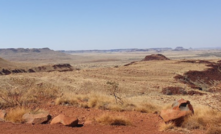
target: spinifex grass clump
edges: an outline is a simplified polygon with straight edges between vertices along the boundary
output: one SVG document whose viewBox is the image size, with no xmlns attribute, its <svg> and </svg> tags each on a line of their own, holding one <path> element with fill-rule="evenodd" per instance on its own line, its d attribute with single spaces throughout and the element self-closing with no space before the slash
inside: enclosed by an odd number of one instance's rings
<svg viewBox="0 0 221 134">
<path fill-rule="evenodd" d="M 30 112 L 31 110 L 29 108 L 21 107 L 15 107 L 17 108 L 12 108 L 8 111 L 6 116 L 5 119 L 7 121 L 15 123 L 23 123 L 24 121 L 22 118 L 22 116 L 26 113 Z"/>
<path fill-rule="evenodd" d="M 113 116 L 106 114 L 103 115 L 96 119 L 97 122 L 102 124 L 109 125 L 123 125 L 124 126 L 131 125 L 131 122 L 126 118 L 122 116 Z"/>
</svg>

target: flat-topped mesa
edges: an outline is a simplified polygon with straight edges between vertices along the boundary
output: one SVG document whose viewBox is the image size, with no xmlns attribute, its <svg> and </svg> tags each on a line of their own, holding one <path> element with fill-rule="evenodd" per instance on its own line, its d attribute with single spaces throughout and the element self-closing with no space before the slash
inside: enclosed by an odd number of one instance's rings
<svg viewBox="0 0 221 134">
<path fill-rule="evenodd" d="M 161 54 L 150 54 L 152 55 L 148 55 L 141 61 L 145 61 L 156 60 L 171 60 L 165 56 Z"/>
</svg>

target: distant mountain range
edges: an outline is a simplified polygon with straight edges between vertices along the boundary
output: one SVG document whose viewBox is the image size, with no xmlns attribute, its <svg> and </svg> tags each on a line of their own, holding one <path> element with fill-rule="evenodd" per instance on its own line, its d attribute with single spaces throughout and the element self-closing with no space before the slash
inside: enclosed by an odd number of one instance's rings
<svg viewBox="0 0 221 134">
<path fill-rule="evenodd" d="M 186 49 L 182 47 L 177 47 L 174 49 L 167 47 L 165 48 L 156 48 L 140 49 L 135 48 L 127 49 L 117 49 L 101 50 L 61 50 L 58 52 L 69 53 L 103 53 L 118 52 L 141 52 L 154 51 L 158 52 L 167 51 L 187 51 L 190 49 Z"/>
</svg>

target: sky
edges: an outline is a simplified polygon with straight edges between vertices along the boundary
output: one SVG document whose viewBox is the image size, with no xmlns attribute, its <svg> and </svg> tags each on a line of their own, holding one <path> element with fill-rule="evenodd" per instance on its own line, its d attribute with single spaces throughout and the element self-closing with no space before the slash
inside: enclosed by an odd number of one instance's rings
<svg viewBox="0 0 221 134">
<path fill-rule="evenodd" d="M 47 47 L 54 50 L 70 50 L 113 49 L 136 48 L 150 48 L 169 47 L 173 48 L 180 46 L 187 48 L 221 47 L 221 0 L 0 0 L 0 48 L 40 48 Z"/>
</svg>

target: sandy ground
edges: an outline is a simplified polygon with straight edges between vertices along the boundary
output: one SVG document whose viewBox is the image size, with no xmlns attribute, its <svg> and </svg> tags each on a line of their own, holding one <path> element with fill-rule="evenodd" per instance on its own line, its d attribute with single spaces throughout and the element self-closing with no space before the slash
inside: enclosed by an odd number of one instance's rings
<svg viewBox="0 0 221 134">
<path fill-rule="evenodd" d="M 205 132 L 201 131 L 175 131 L 161 132 L 157 129 L 159 129 L 159 124 L 163 122 L 161 118 L 156 114 L 149 114 L 137 112 L 117 112 L 105 110 L 92 109 L 78 108 L 67 106 L 61 106 L 45 105 L 41 107 L 49 111 L 53 117 L 59 114 L 60 113 L 73 117 L 78 117 L 79 121 L 79 126 L 77 127 L 67 127 L 59 124 L 55 125 L 45 124 L 41 125 L 19 124 L 8 123 L 4 122 L 0 122 L 0 132 L 3 134 L 73 134 L 83 134 L 87 133 L 94 134 L 114 134 L 112 133 L 121 134 L 176 134 L 185 133 L 198 134 L 202 134 Z M 104 125 L 93 122 L 93 119 L 102 115 L 106 114 L 118 116 L 123 116 L 128 118 L 132 123 L 130 126 L 116 126 Z M 91 121 L 92 121 L 92 123 L 88 124 L 84 124 L 85 120 L 86 122 Z"/>
</svg>

